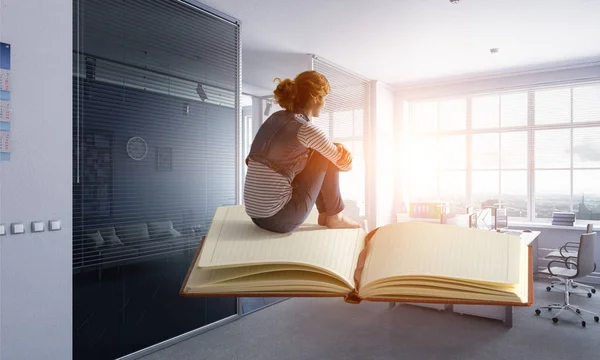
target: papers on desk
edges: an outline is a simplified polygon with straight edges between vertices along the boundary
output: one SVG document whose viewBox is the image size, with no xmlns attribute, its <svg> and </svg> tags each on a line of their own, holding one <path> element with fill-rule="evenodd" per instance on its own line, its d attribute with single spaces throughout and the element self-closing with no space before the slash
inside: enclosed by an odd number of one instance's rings
<svg viewBox="0 0 600 360">
<path fill-rule="evenodd" d="M 524 233 L 523 232 L 522 230 L 508 229 L 500 229 L 500 232 L 505 234 L 512 235 L 520 236 Z"/>
</svg>

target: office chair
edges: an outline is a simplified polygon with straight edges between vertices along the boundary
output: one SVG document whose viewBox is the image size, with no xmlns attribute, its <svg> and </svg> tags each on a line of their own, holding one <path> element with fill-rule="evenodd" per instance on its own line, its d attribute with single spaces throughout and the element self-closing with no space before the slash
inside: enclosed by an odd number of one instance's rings
<svg viewBox="0 0 600 360">
<path fill-rule="evenodd" d="M 563 260 L 570 257 L 575 259 L 577 255 L 578 242 L 567 242 L 561 247 L 549 253 L 545 258 L 548 259 Z M 586 291 L 588 297 L 592 297 L 592 294 L 596 293 L 596 290 L 594 286 L 583 284 L 573 281 L 572 284 L 572 289 L 581 289 Z M 563 281 L 552 281 L 550 286 L 546 287 L 546 291 L 551 291 L 555 285 L 564 285 Z M 588 224 L 586 228 L 586 233 L 593 233 L 593 224 Z M 596 269 L 596 264 L 594 264 L 594 272 Z"/>
<path fill-rule="evenodd" d="M 562 279 L 565 284 L 564 293 L 564 303 L 560 304 L 556 303 L 543 307 L 549 311 L 556 309 L 561 309 L 551 320 L 555 323 L 559 322 L 558 316 L 565 310 L 571 311 L 582 319 L 581 325 L 585 327 L 586 323 L 582 316 L 582 312 L 593 314 L 595 323 L 600 321 L 600 319 L 597 314 L 573 305 L 569 304 L 570 289 L 572 284 L 572 280 L 584 277 L 592 273 L 595 267 L 594 260 L 594 252 L 596 233 L 587 233 L 581 235 L 578 250 L 578 258 L 569 258 L 558 260 L 551 260 L 546 269 L 541 272 L 546 273 L 558 278 Z M 540 307 L 534 311 L 536 315 L 541 315 Z M 563 263 L 565 267 L 553 266 L 555 262 L 558 265 Z"/>
</svg>

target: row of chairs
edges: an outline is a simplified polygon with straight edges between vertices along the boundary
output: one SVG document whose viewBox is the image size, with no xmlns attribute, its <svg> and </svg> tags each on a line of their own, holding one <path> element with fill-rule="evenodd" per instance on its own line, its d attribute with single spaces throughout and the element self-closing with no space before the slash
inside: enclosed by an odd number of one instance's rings
<svg viewBox="0 0 600 360">
<path fill-rule="evenodd" d="M 536 315 L 540 315 L 542 309 L 547 309 L 548 311 L 559 310 L 551 319 L 555 324 L 559 321 L 558 316 L 565 311 L 571 312 L 581 318 L 581 325 L 585 328 L 586 322 L 582 313 L 587 313 L 592 315 L 595 322 L 600 322 L 598 314 L 574 305 L 570 303 L 570 295 L 575 294 L 577 290 L 584 289 L 588 299 L 597 291 L 593 286 L 574 281 L 589 275 L 596 270 L 596 265 L 594 261 L 594 251 L 597 233 L 593 232 L 593 225 L 589 224 L 586 229 L 586 232 L 580 236 L 580 242 L 568 242 L 559 248 L 549 253 L 546 257 L 549 261 L 547 268 L 540 272 L 546 274 L 552 279 L 556 279 L 545 289 L 550 291 L 558 285 L 563 287 L 564 299 L 563 303 L 555 303 L 539 308 L 535 310 Z"/>
</svg>

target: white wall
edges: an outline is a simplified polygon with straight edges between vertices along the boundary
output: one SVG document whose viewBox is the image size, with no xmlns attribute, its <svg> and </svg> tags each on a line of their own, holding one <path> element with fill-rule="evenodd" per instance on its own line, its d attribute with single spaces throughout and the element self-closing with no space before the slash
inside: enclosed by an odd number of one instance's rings
<svg viewBox="0 0 600 360">
<path fill-rule="evenodd" d="M 244 50 L 242 56 L 242 82 L 243 91 L 252 95 L 259 96 L 267 96 L 272 95 L 276 85 L 273 81 L 276 78 L 293 78 L 301 72 L 312 69 L 312 57 L 307 54 L 276 52 L 272 52 L 248 50 Z M 242 26 L 242 33 L 244 31 Z"/>
<path fill-rule="evenodd" d="M 252 97 L 252 126 L 251 131 L 252 129 L 251 139 L 254 139 L 259 129 L 263 122 L 264 115 L 263 114 L 263 102 L 260 98 L 256 97 Z"/>
<path fill-rule="evenodd" d="M 12 69 L 11 73 L 13 118 L 12 129 L 13 149 L 11 162 L 0 162 L 0 223 L 24 222 L 27 232 L 23 235 L 10 235 L 0 238 L 0 359 L 70 359 L 72 355 L 72 187 L 72 1 L 14 0 L 2 0 L 0 10 L 0 40 L 12 44 Z M 32 234 L 29 230 L 31 221 L 42 220 L 46 222 L 51 219 L 60 219 L 63 223 L 63 231 Z"/>
</svg>

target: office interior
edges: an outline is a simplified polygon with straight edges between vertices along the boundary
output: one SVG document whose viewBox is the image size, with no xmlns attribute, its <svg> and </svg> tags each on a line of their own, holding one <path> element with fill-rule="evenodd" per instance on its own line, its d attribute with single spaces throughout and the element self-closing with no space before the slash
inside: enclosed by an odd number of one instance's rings
<svg viewBox="0 0 600 360">
<path fill-rule="evenodd" d="M 547 255 L 571 241 L 576 251 L 583 234 L 600 230 L 600 96 L 599 1 L 403 1 L 362 2 L 194 0 L 68 0 L 41 2 L 3 0 L 0 9 L 0 40 L 10 51 L 10 68 L 3 65 L 0 170 L 0 359 L 240 359 L 387 358 L 475 359 L 595 357 L 600 349 L 600 325 L 587 312 L 585 328 L 577 314 L 563 312 L 555 324 L 552 311 L 534 309 L 564 301 L 564 286 L 542 272 L 551 260 Z M 328 77 L 332 91 L 315 125 L 353 152 L 354 170 L 340 175 L 346 215 L 372 229 L 398 221 L 427 221 L 533 234 L 535 304 L 527 307 L 478 307 L 396 303 L 345 304 L 339 299 L 291 298 L 181 297 L 178 291 L 218 206 L 243 204 L 244 158 L 261 123 L 280 108 L 273 100 L 274 78 L 285 78 L 313 68 Z M 569 303 L 600 314 L 600 269 L 576 279 Z M 600 246 L 594 241 L 593 260 L 600 264 Z"/>
</svg>

